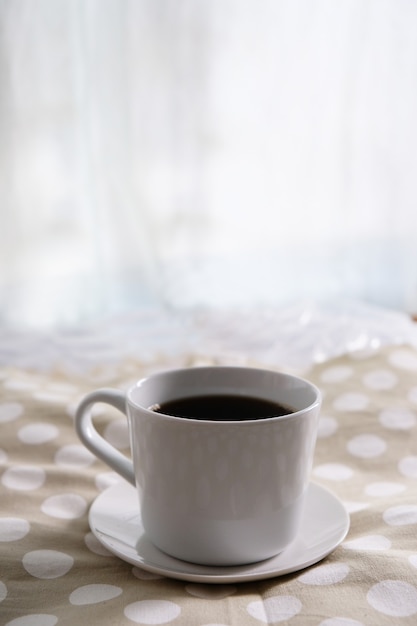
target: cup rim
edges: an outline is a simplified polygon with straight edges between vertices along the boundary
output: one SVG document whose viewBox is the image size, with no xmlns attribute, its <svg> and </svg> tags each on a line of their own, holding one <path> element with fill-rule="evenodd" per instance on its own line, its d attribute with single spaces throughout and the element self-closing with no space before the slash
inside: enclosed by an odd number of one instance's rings
<svg viewBox="0 0 417 626">
<path fill-rule="evenodd" d="M 227 425 L 235 425 L 240 427 L 255 423 L 259 425 L 279 421 L 294 419 L 321 406 L 322 400 L 322 394 L 320 390 L 314 383 L 303 377 L 278 370 L 274 370 L 262 367 L 225 365 L 211 365 L 207 366 L 194 366 L 160 370 L 143 377 L 129 387 L 126 393 L 126 403 L 148 416 L 153 416 L 157 415 L 159 420 L 166 420 L 172 422 L 190 422 L 194 424 L 209 424 L 218 426 Z M 157 412 L 135 401 L 132 396 L 136 389 L 144 385 L 151 379 L 163 378 L 170 375 L 179 375 L 188 373 L 197 370 L 202 374 L 210 371 L 215 370 L 219 373 L 224 372 L 224 373 L 233 371 L 238 372 L 243 370 L 248 373 L 253 372 L 258 374 L 263 372 L 278 376 L 278 377 L 296 381 L 311 389 L 315 395 L 314 401 L 302 408 L 291 413 L 283 415 L 243 420 L 218 420 L 202 419 L 190 417 L 185 418 Z"/>
</svg>

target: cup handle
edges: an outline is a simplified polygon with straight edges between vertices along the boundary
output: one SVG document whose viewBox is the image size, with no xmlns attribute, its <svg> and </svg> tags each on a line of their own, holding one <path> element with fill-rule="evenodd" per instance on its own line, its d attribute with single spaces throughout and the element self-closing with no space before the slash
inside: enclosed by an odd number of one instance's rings
<svg viewBox="0 0 417 626">
<path fill-rule="evenodd" d="M 126 398 L 124 393 L 110 389 L 99 389 L 86 395 L 77 408 L 75 418 L 75 428 L 79 438 L 82 442 L 93 454 L 99 458 L 134 486 L 136 486 L 135 476 L 132 462 L 103 438 L 97 431 L 92 420 L 92 407 L 95 403 L 100 402 L 106 403 L 114 407 L 126 415 Z"/>
</svg>

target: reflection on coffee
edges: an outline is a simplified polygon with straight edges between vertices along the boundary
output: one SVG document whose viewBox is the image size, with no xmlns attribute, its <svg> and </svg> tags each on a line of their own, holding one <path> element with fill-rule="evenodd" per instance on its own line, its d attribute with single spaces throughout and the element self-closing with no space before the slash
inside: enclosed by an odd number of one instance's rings
<svg viewBox="0 0 417 626">
<path fill-rule="evenodd" d="M 172 400 L 150 407 L 156 412 L 173 416 L 191 419 L 217 421 L 238 421 L 263 419 L 291 414 L 294 410 L 276 402 L 255 397 L 229 394 L 191 396 Z"/>
</svg>

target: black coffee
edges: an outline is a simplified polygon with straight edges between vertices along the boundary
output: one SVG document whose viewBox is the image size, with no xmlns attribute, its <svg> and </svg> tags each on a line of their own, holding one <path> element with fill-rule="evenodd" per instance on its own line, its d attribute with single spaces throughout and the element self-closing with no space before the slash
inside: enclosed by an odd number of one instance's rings
<svg viewBox="0 0 417 626">
<path fill-rule="evenodd" d="M 291 408 L 282 405 L 275 402 L 255 397 L 235 395 L 220 394 L 218 395 L 207 395 L 193 396 L 176 399 L 152 407 L 156 412 L 184 418 L 191 418 L 200 420 L 221 421 L 237 421 L 262 419 L 290 414 L 294 412 Z"/>
</svg>

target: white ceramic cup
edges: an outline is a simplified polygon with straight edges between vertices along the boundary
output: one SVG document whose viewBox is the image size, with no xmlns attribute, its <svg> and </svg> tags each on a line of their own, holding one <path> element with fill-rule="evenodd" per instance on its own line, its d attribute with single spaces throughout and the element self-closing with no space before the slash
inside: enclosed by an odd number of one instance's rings
<svg viewBox="0 0 417 626">
<path fill-rule="evenodd" d="M 164 552 L 177 558 L 205 565 L 236 565 L 254 562 L 274 556 L 286 548 L 295 538 L 300 525 L 314 452 L 321 399 L 319 390 L 311 383 L 295 376 L 257 368 L 212 366 L 172 370 L 155 374 L 141 380 L 125 393 L 107 389 L 93 391 L 81 401 L 76 414 L 76 431 L 86 447 L 137 488 L 143 528 L 150 541 Z M 284 416 L 242 421 L 197 420 L 156 413 L 151 407 L 177 398 L 208 394 L 233 394 L 267 399 L 291 407 L 294 412 Z M 132 461 L 108 443 L 95 429 L 91 416 L 92 406 L 98 402 L 108 403 L 127 415 L 132 453 Z"/>
</svg>

